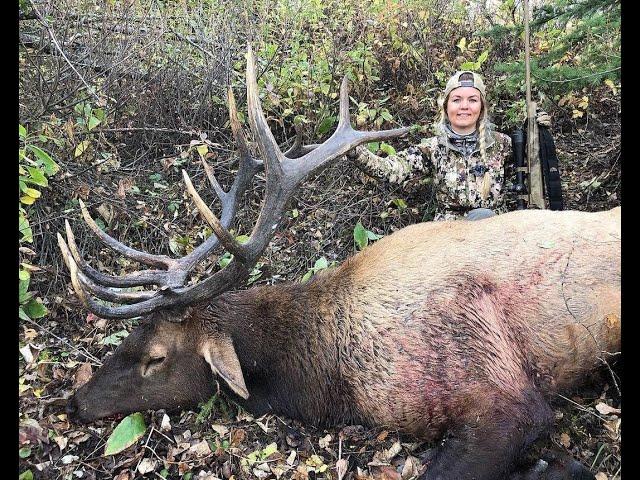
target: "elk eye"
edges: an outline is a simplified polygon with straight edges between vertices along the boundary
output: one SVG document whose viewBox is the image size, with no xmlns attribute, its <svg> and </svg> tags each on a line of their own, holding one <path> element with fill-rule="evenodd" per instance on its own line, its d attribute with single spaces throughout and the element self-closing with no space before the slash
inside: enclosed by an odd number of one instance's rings
<svg viewBox="0 0 640 480">
<path fill-rule="evenodd" d="M 153 357 L 149 358 L 147 362 L 143 367 L 142 376 L 148 376 L 153 374 L 158 371 L 164 361 L 166 357 L 164 355 L 159 357 Z"/>
</svg>

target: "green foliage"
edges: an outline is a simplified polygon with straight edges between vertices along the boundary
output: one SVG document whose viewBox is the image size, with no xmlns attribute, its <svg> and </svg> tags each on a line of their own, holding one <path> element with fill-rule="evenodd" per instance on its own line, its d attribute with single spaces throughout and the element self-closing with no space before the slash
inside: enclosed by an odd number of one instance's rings
<svg viewBox="0 0 640 480">
<path fill-rule="evenodd" d="M 22 266 L 19 271 L 19 318 L 24 320 L 40 318 L 46 315 L 48 311 L 45 305 L 43 305 L 41 300 L 33 297 L 33 293 L 28 291 L 30 283 L 30 272 Z"/>
<path fill-rule="evenodd" d="M 354 243 L 357 250 L 361 250 L 365 248 L 368 244 L 370 240 L 373 241 L 377 240 L 383 236 L 378 235 L 371 231 L 365 228 L 359 220 L 353 230 Z"/>
<path fill-rule="evenodd" d="M 26 458 L 27 458 L 31 455 L 32 451 L 31 447 L 24 447 L 19 449 L 19 457 L 23 459 Z"/>
<path fill-rule="evenodd" d="M 254 463 L 266 460 L 269 456 L 277 452 L 278 450 L 277 444 L 275 442 L 266 446 L 265 448 L 256 450 L 247 455 L 245 458 L 242 458 L 240 463 L 244 468 L 251 467 Z"/>
<path fill-rule="evenodd" d="M 124 450 L 137 442 L 144 434 L 147 428 L 142 413 L 136 412 L 124 418 L 116 427 L 108 439 L 105 446 L 104 456 L 114 455 Z"/>
<path fill-rule="evenodd" d="M 31 205 L 41 196 L 41 192 L 37 187 L 48 187 L 48 178 L 56 174 L 59 170 L 59 166 L 54 162 L 49 154 L 40 147 L 35 144 L 35 141 L 43 139 L 42 135 L 37 137 L 28 134 L 27 129 L 23 126 L 19 124 L 19 137 L 20 141 L 19 158 L 19 172 L 20 202 L 23 205 Z M 25 230 L 20 229 L 22 236 L 21 241 L 33 242 L 30 234 L 25 237 Z M 29 227 L 24 210 L 21 205 L 21 222 L 26 221 L 25 229 Z"/>
<path fill-rule="evenodd" d="M 301 280 L 302 284 L 307 281 L 314 275 L 318 272 L 324 270 L 335 267 L 338 263 L 335 261 L 329 263 L 327 259 L 323 256 L 318 259 L 314 264 L 314 266 L 309 269 L 304 275 Z"/>
<path fill-rule="evenodd" d="M 18 480 L 32 480 L 34 479 L 33 472 L 32 474 L 31 470 L 26 470 L 19 475 Z"/>
<path fill-rule="evenodd" d="M 620 50 L 620 31 L 621 21 L 619 0 L 551 0 L 541 5 L 534 10 L 531 26 L 531 66 L 532 84 L 549 96 L 562 94 L 601 84 L 606 80 L 619 82 L 621 61 Z M 512 94 L 521 92 L 524 81 L 524 53 L 522 49 L 518 58 L 504 59 L 495 65 L 496 73 L 505 74 L 501 88 Z M 522 38 L 523 26 L 522 20 L 514 23 L 497 26 L 481 34 L 495 40 L 517 37 Z"/>
<path fill-rule="evenodd" d="M 116 346 L 120 345 L 123 339 L 127 337 L 129 333 L 127 330 L 120 330 L 108 336 L 103 338 L 99 343 L 103 345 L 107 345 Z"/>
<path fill-rule="evenodd" d="M 207 422 L 211 415 L 215 412 L 225 418 L 230 418 L 232 413 L 230 406 L 221 395 L 215 394 L 205 402 L 200 403 L 198 406 L 199 411 L 197 413 L 195 421 L 196 425 L 201 425 Z"/>
<path fill-rule="evenodd" d="M 20 237 L 19 242 L 21 246 L 25 243 L 33 243 L 33 231 L 29 222 L 30 207 L 42 196 L 41 189 L 49 186 L 49 178 L 59 172 L 59 166 L 44 149 L 35 143 L 48 142 L 50 138 L 42 134 L 29 134 L 28 129 L 19 123 L 19 188 L 20 192 L 19 205 L 19 229 Z M 34 268 L 26 263 L 22 263 L 19 272 L 19 316 L 22 320 L 40 318 L 47 314 L 48 310 L 39 298 L 34 298 L 33 294 L 28 291 L 31 279 L 30 269 Z"/>
</svg>

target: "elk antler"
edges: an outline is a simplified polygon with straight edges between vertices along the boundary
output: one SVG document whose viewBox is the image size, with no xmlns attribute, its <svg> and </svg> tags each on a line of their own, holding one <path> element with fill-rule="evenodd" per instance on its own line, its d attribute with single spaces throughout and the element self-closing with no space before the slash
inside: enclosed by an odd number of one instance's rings
<svg viewBox="0 0 640 480">
<path fill-rule="evenodd" d="M 284 153 L 279 148 L 269 128 L 260 104 L 252 50 L 249 45 L 246 74 L 249 123 L 263 161 L 253 158 L 250 153 L 239 122 L 231 88 L 228 97 L 232 131 L 240 152 L 240 163 L 237 176 L 228 192 L 224 192 L 215 178 L 210 166 L 203 161 L 204 167 L 213 189 L 222 202 L 221 220 L 217 218 L 196 192 L 186 171 L 182 172 L 186 187 L 201 214 L 212 227 L 214 234 L 184 258 L 173 259 L 163 255 L 153 255 L 130 248 L 104 233 L 95 223 L 82 202 L 81 208 L 85 220 L 96 235 L 117 252 L 153 268 L 117 277 L 106 275 L 94 269 L 84 261 L 78 250 L 70 226 L 66 221 L 67 243 L 59 233 L 58 242 L 70 272 L 74 289 L 87 308 L 100 317 L 109 318 L 129 318 L 146 314 L 168 307 L 184 306 L 211 298 L 231 288 L 246 278 L 270 241 L 283 215 L 288 200 L 299 185 L 308 177 L 358 145 L 404 135 L 410 130 L 406 128 L 370 132 L 354 130 L 350 124 L 347 77 L 341 83 L 339 123 L 333 135 L 322 144 L 302 146 L 299 130 L 293 147 Z M 255 226 L 247 242 L 240 245 L 228 230 L 235 215 L 240 198 L 249 186 L 253 176 L 264 168 L 266 172 L 265 198 Z M 233 255 L 233 260 L 224 268 L 193 285 L 185 285 L 187 277 L 196 264 L 210 255 L 220 243 Z M 124 292 L 110 289 L 155 284 L 159 289 L 136 292 Z M 122 305 L 108 306 L 96 301 L 94 297 Z"/>
</svg>

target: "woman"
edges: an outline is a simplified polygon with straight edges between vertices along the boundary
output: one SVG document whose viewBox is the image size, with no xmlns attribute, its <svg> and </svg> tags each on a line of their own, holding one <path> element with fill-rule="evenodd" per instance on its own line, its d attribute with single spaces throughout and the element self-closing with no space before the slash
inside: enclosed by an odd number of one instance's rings
<svg viewBox="0 0 640 480">
<path fill-rule="evenodd" d="M 476 73 L 469 71 L 459 71 L 450 78 L 439 101 L 440 117 L 436 125 L 437 135 L 422 141 L 420 144 L 386 157 L 377 156 L 364 147 L 357 147 L 350 156 L 369 174 L 386 179 L 393 183 L 401 183 L 418 173 L 433 176 L 436 189 L 437 206 L 434 221 L 457 219 L 463 217 L 469 220 L 478 220 L 506 211 L 504 193 L 504 165 L 512 156 L 511 140 L 509 136 L 495 131 L 489 122 L 485 88 L 482 78 Z M 541 111 L 537 118 L 538 123 L 548 125 L 550 116 Z"/>
</svg>

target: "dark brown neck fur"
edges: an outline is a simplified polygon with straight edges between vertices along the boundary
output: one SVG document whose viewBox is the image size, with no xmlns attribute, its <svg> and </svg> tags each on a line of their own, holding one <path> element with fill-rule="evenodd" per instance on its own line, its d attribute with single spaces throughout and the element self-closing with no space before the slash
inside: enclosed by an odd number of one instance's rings
<svg viewBox="0 0 640 480">
<path fill-rule="evenodd" d="M 249 400 L 235 399 L 255 414 L 274 412 L 317 425 L 357 422 L 359 417 L 352 411 L 351 394 L 340 378 L 338 364 L 337 323 L 343 314 L 335 284 L 319 278 L 312 282 L 262 287 L 228 293 L 220 297 L 207 308 L 207 312 L 218 325 L 221 330 L 232 338 L 250 395 Z M 330 300 L 325 285 L 331 285 Z"/>
</svg>

